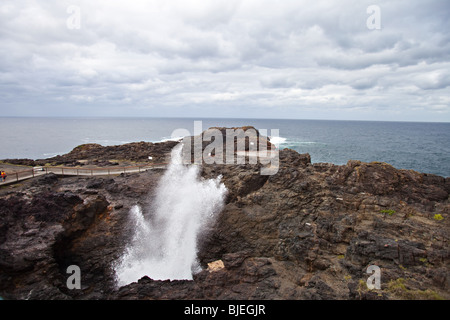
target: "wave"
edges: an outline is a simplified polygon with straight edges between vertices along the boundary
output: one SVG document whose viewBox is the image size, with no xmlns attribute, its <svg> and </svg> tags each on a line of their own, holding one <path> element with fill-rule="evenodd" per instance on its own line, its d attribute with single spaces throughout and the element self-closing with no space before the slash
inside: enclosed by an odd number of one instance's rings
<svg viewBox="0 0 450 320">
<path fill-rule="evenodd" d="M 117 279 L 120 286 L 136 281 L 146 275 L 155 280 L 176 279 L 183 279 L 192 280 L 193 274 L 201 269 L 197 259 L 197 237 L 222 209 L 227 190 L 224 184 L 220 182 L 221 177 L 214 179 L 204 179 L 199 176 L 199 166 L 183 166 L 181 144 L 173 149 L 171 161 L 167 170 L 159 183 L 153 205 L 147 210 L 153 213 L 149 220 L 144 217 L 141 207 L 135 205 L 130 212 L 130 219 L 134 233 L 133 238 L 119 264 L 115 268 Z"/>
<path fill-rule="evenodd" d="M 163 139 L 153 142 L 155 143 L 159 143 L 163 142 L 174 141 L 178 142 L 182 140 L 183 140 L 184 136 L 180 136 L 178 137 L 162 138 Z"/>
<path fill-rule="evenodd" d="M 287 140 L 287 138 L 276 136 L 274 137 L 270 137 L 270 142 L 274 144 L 278 147 L 282 144 L 284 144 Z"/>
<path fill-rule="evenodd" d="M 48 157 L 53 157 L 67 153 L 68 152 L 52 152 L 50 153 L 43 153 L 43 156 Z"/>
<path fill-rule="evenodd" d="M 303 141 L 298 139 L 294 139 L 282 137 L 271 137 L 270 140 L 276 147 L 281 149 L 286 148 L 292 148 L 299 147 L 303 145 L 309 145 L 320 144 L 319 142 L 311 141 Z"/>
</svg>

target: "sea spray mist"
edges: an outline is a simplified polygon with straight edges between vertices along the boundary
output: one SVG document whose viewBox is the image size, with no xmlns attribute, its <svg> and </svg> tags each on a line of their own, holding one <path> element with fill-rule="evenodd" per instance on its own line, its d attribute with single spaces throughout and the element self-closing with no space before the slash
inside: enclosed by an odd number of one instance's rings
<svg viewBox="0 0 450 320">
<path fill-rule="evenodd" d="M 199 266 L 197 259 L 197 239 L 200 232 L 215 216 L 222 209 L 227 190 L 224 184 L 220 182 L 221 177 L 214 179 L 202 179 L 199 174 L 199 166 L 195 165 L 186 166 L 182 162 L 182 143 L 172 150 L 170 163 L 167 170 L 158 185 L 155 198 L 149 209 L 150 213 L 148 218 L 144 217 L 142 208 L 136 205 L 130 211 L 130 221 L 134 233 L 132 239 L 119 263 L 115 268 L 119 286 L 136 281 L 145 275 L 156 280 L 192 279 L 192 275 Z"/>
</svg>

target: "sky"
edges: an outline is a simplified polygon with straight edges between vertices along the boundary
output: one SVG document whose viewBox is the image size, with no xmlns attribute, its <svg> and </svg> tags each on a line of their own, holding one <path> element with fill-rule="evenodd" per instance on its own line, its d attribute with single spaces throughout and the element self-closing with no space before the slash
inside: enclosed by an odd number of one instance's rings
<svg viewBox="0 0 450 320">
<path fill-rule="evenodd" d="M 361 0 L 318 1 L 282 0 L 178 0 L 130 1 L 108 0 L 85 1 L 45 0 L 40 1 L 0 0 L 0 116 L 65 116 L 196 117 L 418 121 L 450 122 L 450 0 L 395 0 L 391 1 Z"/>
</svg>

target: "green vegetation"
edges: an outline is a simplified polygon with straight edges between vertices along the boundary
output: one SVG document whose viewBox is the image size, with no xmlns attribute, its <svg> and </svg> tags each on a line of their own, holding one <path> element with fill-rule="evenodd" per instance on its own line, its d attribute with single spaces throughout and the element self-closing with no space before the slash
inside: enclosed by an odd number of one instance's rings
<svg viewBox="0 0 450 320">
<path fill-rule="evenodd" d="M 387 290 L 398 297 L 402 299 L 415 300 L 443 300 L 443 297 L 436 292 L 429 289 L 425 290 L 416 290 L 408 289 L 405 283 L 405 278 L 397 278 L 399 279 L 389 281 L 387 288 Z"/>
<path fill-rule="evenodd" d="M 362 293 L 369 291 L 369 289 L 368 289 L 366 281 L 365 281 L 361 279 L 360 279 L 358 283 L 358 286 L 357 291 L 361 299 Z"/>
<path fill-rule="evenodd" d="M 444 217 L 440 214 L 435 214 L 433 218 L 435 219 L 433 220 L 439 221 L 444 219 Z"/>
<path fill-rule="evenodd" d="M 380 213 L 387 214 L 390 216 L 392 216 L 395 212 L 395 210 L 388 209 L 390 210 L 381 210 Z"/>
</svg>

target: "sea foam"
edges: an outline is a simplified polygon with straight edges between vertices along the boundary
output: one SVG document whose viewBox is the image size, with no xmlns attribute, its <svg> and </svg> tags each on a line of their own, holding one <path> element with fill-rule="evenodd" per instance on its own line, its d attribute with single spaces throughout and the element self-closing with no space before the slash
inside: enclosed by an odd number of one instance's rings
<svg viewBox="0 0 450 320">
<path fill-rule="evenodd" d="M 283 137 L 270 137 L 270 142 L 276 145 L 277 148 L 279 148 L 281 143 L 282 144 L 285 143 L 287 139 Z"/>
<path fill-rule="evenodd" d="M 115 269 L 119 287 L 120 286 L 136 281 L 145 275 L 156 280 L 192 279 L 193 274 L 201 269 L 197 260 L 197 248 L 198 236 L 207 224 L 212 222 L 214 218 L 224 205 L 224 199 L 227 191 L 225 185 L 220 182 L 221 177 L 214 179 L 204 179 L 199 176 L 199 167 L 195 165 L 186 166 L 182 162 L 182 143 L 172 150 L 172 158 L 167 170 L 159 183 L 154 201 L 147 211 L 149 211 L 148 217 L 144 216 L 142 208 L 136 204 L 130 211 L 130 221 L 134 233 L 130 243 Z"/>
</svg>

